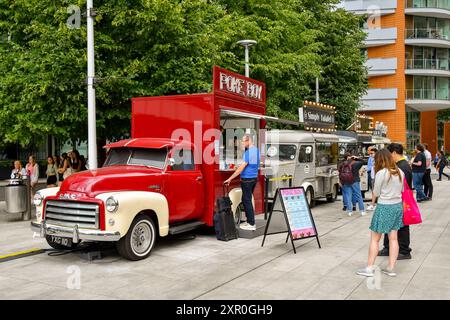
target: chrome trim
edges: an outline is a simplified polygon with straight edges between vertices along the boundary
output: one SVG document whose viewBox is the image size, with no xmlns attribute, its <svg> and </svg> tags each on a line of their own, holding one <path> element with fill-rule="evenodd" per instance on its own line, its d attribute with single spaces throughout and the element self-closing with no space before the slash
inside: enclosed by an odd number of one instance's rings
<svg viewBox="0 0 450 320">
<path fill-rule="evenodd" d="M 77 223 L 79 227 L 84 228 L 99 229 L 100 220 L 100 206 L 96 203 L 84 203 L 60 200 L 50 200 L 46 203 L 44 215 L 44 220 L 50 224 L 73 228 Z"/>
<path fill-rule="evenodd" d="M 74 243 L 76 243 L 82 240 L 99 241 L 116 241 L 120 240 L 121 236 L 119 232 L 107 231 L 80 229 L 76 226 L 75 228 L 65 227 L 61 226 L 49 225 L 45 223 L 39 223 L 32 221 L 31 224 L 31 230 L 35 232 L 39 232 L 42 238 L 48 235 L 58 236 L 72 239 Z"/>
</svg>

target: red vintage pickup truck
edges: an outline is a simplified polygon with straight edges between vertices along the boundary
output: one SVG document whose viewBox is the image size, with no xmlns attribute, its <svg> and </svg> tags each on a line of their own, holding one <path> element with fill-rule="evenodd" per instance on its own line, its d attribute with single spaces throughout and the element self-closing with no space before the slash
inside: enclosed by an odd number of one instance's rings
<svg viewBox="0 0 450 320">
<path fill-rule="evenodd" d="M 244 134 L 256 132 L 254 140 L 258 145 L 263 143 L 257 133 L 265 127 L 265 88 L 264 84 L 220 68 L 214 67 L 214 92 L 206 94 L 136 98 L 132 100 L 132 139 L 119 141 L 105 146 L 108 153 L 107 159 L 102 168 L 73 174 L 65 180 L 60 188 L 50 188 L 39 191 L 35 196 L 36 220 L 31 223 L 32 230 L 41 234 L 53 248 L 72 248 L 82 241 L 109 241 L 116 242 L 119 253 L 129 260 L 140 260 L 149 256 L 157 238 L 190 230 L 203 225 L 212 226 L 216 199 L 223 196 L 222 184 L 232 173 L 241 160 L 240 151 L 235 142 Z M 237 221 L 240 217 L 241 190 L 237 180 L 231 186 L 230 195 Z M 263 177 L 254 192 L 255 213 L 263 213 Z M 223 134 L 224 130 L 233 132 L 235 137 L 229 141 Z"/>
</svg>

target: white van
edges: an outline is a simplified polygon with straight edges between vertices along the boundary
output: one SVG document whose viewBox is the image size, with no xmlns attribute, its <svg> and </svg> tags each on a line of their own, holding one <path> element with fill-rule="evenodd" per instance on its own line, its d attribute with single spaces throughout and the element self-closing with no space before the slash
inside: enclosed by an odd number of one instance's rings
<svg viewBox="0 0 450 320">
<path fill-rule="evenodd" d="M 315 205 L 315 200 L 321 198 L 325 198 L 330 202 L 336 201 L 339 185 L 338 168 L 337 170 L 338 158 L 338 137 L 333 134 L 314 133 L 296 130 L 271 130 L 266 133 L 266 145 L 267 143 L 265 164 L 266 168 L 270 168 L 271 174 L 266 176 L 268 180 L 268 196 L 273 197 L 277 188 L 285 187 L 289 187 L 291 181 L 287 180 L 280 180 L 284 177 L 292 177 L 291 186 L 304 186 L 308 201 L 311 207 Z"/>
</svg>

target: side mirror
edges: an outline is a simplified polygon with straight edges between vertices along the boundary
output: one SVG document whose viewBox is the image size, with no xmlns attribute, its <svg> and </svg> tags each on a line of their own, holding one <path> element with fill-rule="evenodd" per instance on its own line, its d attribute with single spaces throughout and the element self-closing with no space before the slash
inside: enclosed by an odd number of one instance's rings
<svg viewBox="0 0 450 320">
<path fill-rule="evenodd" d="M 173 166 L 177 163 L 176 162 L 174 158 L 169 158 L 168 165 L 172 167 Z"/>
</svg>

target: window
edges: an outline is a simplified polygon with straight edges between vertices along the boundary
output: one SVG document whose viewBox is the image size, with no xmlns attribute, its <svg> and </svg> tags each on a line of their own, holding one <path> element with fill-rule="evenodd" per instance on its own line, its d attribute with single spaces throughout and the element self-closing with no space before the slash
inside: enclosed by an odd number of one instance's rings
<svg viewBox="0 0 450 320">
<path fill-rule="evenodd" d="M 175 163 L 172 167 L 172 171 L 191 171 L 195 170 L 195 167 L 193 154 L 192 150 L 174 150 L 173 157 L 175 161 Z"/>
<path fill-rule="evenodd" d="M 316 166 L 325 166 L 335 164 L 337 164 L 338 156 L 338 144 L 336 143 L 326 142 L 316 143 Z"/>
<path fill-rule="evenodd" d="M 104 166 L 121 165 L 137 165 L 157 168 L 159 169 L 163 169 L 165 164 L 167 153 L 167 149 L 160 149 L 122 148 L 115 148 L 111 149 Z"/>
<path fill-rule="evenodd" d="M 297 145 L 269 145 L 271 144 L 267 145 L 267 156 L 269 159 L 274 158 L 278 159 L 281 161 L 285 161 L 294 160 L 296 156 L 297 149 Z"/>
<path fill-rule="evenodd" d="M 312 163 L 313 161 L 313 146 L 311 145 L 303 145 L 300 147 L 299 156 L 299 162 L 302 163 Z"/>
</svg>

